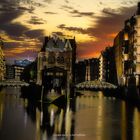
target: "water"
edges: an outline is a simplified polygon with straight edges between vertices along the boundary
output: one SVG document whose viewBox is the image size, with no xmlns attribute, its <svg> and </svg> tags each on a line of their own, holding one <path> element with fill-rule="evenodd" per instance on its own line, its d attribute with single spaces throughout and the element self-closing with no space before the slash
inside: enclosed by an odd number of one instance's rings
<svg viewBox="0 0 140 140">
<path fill-rule="evenodd" d="M 140 140 L 140 113 L 137 107 L 134 106 L 119 99 L 116 99 L 112 97 L 104 97 L 102 92 L 91 92 L 89 91 L 83 93 L 87 95 L 78 96 L 75 100 L 71 100 L 66 106 L 57 106 L 52 104 L 48 106 L 44 104 L 38 103 L 36 104 L 20 98 L 20 89 L 16 88 L 6 88 L 0 92 L 0 140 Z"/>
</svg>

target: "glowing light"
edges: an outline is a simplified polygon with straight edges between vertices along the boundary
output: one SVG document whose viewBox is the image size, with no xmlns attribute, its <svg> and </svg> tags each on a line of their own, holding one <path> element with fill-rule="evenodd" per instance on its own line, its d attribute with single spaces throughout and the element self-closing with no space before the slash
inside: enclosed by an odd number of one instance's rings
<svg viewBox="0 0 140 140">
<path fill-rule="evenodd" d="M 124 33 L 124 40 L 127 41 L 128 39 L 128 33 Z"/>
<path fill-rule="evenodd" d="M 54 122 L 54 110 L 52 108 L 50 115 L 50 126 L 53 126 Z"/>
</svg>

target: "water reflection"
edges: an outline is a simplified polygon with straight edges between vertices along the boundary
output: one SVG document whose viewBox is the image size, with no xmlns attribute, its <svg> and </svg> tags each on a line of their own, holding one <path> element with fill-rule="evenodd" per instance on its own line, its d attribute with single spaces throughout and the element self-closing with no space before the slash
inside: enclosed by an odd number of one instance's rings
<svg viewBox="0 0 140 140">
<path fill-rule="evenodd" d="M 6 89 L 0 92 L 0 140 L 7 140 L 11 139 L 18 140 L 64 140 L 99 140 L 140 140 L 140 112 L 138 108 L 131 104 L 112 97 L 107 97 L 103 96 L 102 92 L 96 92 L 84 91 L 82 95 L 77 97 L 69 102 L 65 106 L 61 106 L 53 104 L 44 104 L 42 103 L 20 98 L 20 89 Z"/>
<path fill-rule="evenodd" d="M 138 109 L 139 108 L 134 107 L 134 106 L 124 102 L 122 102 L 122 117 L 121 126 L 122 134 L 121 132 L 122 136 L 121 139 L 124 140 L 139 140 L 140 138 L 140 113 Z"/>
<path fill-rule="evenodd" d="M 70 139 L 72 131 L 72 117 L 73 113 L 70 107 L 70 104 L 67 104 L 66 107 L 62 108 L 59 107 L 53 104 L 51 104 L 49 105 L 40 103 L 36 104 L 32 103 L 29 101 L 28 102 L 28 106 L 26 106 L 26 110 L 30 110 L 32 113 L 28 113 L 28 114 L 31 118 L 33 113 L 36 116 L 36 136 L 37 140 L 42 140 L 47 139 L 51 140 L 60 139 L 66 138 L 64 139 Z M 33 105 L 34 105 L 36 109 L 35 111 L 32 106 Z"/>
</svg>

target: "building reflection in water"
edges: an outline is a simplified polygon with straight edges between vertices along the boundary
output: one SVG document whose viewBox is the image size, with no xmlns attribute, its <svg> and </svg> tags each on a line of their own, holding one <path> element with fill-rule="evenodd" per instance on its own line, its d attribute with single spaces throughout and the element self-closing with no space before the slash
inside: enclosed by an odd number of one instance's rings
<svg viewBox="0 0 140 140">
<path fill-rule="evenodd" d="M 133 133 L 133 139 L 135 140 L 140 139 L 140 113 L 136 107 L 134 110 L 134 115 L 133 122 L 134 120 L 133 125 L 133 131 L 134 135 Z"/>
<path fill-rule="evenodd" d="M 73 129 L 71 129 L 72 127 L 72 116 L 73 112 L 71 109 L 69 104 L 65 105 L 67 106 L 63 108 L 58 107 L 57 105 L 51 104 L 49 105 L 45 104 L 41 105 L 41 103 L 36 105 L 35 103 L 34 105 L 36 108 L 36 110 L 32 109 L 35 107 L 31 106 L 34 104 L 29 102 L 28 101 L 28 106 L 25 107 L 28 112 L 29 117 L 36 118 L 35 124 L 36 122 L 36 140 L 47 140 L 47 139 L 51 140 L 55 140 L 59 139 L 64 138 L 68 140 L 72 139 L 72 135 L 71 134 Z M 32 114 L 36 115 L 33 117 Z M 27 105 L 27 103 L 25 104 Z"/>
<path fill-rule="evenodd" d="M 114 140 L 138 140 L 140 137 L 140 113 L 138 109 L 132 105 L 128 104 L 127 102 L 108 97 L 103 96 L 102 92 L 91 94 L 88 90 L 89 94 L 76 97 L 75 100 L 73 100 L 64 107 L 63 108 L 53 104 L 48 105 L 46 104 L 38 104 L 33 107 L 33 103 L 26 103 L 26 109 L 31 118 L 35 121 L 36 125 L 36 140 L 64 140 L 62 139 L 69 140 L 92 140 L 93 138 L 97 140 L 105 140 L 103 139 Z M 33 114 L 35 115 L 33 118 Z"/>
<path fill-rule="evenodd" d="M 140 138 L 140 112 L 137 107 L 134 107 L 134 106 L 127 103 L 128 102 L 123 101 L 122 104 L 122 113 L 121 128 L 122 132 L 121 130 L 121 140 L 129 140 L 127 139 L 134 140 L 139 140 Z"/>
<path fill-rule="evenodd" d="M 51 104 L 42 104 L 39 102 L 36 103 L 26 99 L 20 99 L 16 94 L 12 94 L 8 91 L 9 95 L 1 91 L 0 94 L 0 139 L 9 140 L 9 139 L 22 140 L 74 140 L 94 140 L 92 139 L 99 140 L 139 140 L 140 136 L 140 112 L 138 107 L 136 107 L 130 103 L 121 100 L 103 96 L 102 92 L 92 92 L 88 91 L 82 93 L 85 95 L 78 96 L 74 99 L 67 103 L 66 105 L 62 106 Z M 12 131 L 13 127 L 17 131 Z M 12 121 L 12 126 L 10 125 Z M 4 135 L 6 132 L 6 136 Z"/>
</svg>

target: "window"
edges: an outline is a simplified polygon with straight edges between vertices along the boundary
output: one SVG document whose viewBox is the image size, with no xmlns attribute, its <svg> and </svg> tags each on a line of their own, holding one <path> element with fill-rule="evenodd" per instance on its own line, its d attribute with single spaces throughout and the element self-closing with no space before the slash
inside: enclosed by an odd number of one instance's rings
<svg viewBox="0 0 140 140">
<path fill-rule="evenodd" d="M 128 39 L 128 33 L 124 33 L 124 40 L 127 41 Z"/>
<path fill-rule="evenodd" d="M 64 57 L 63 56 L 61 57 L 57 57 L 57 63 L 63 64 L 64 62 Z"/>
<path fill-rule="evenodd" d="M 48 63 L 52 64 L 55 63 L 55 57 L 53 56 L 49 56 L 48 59 Z"/>
</svg>

